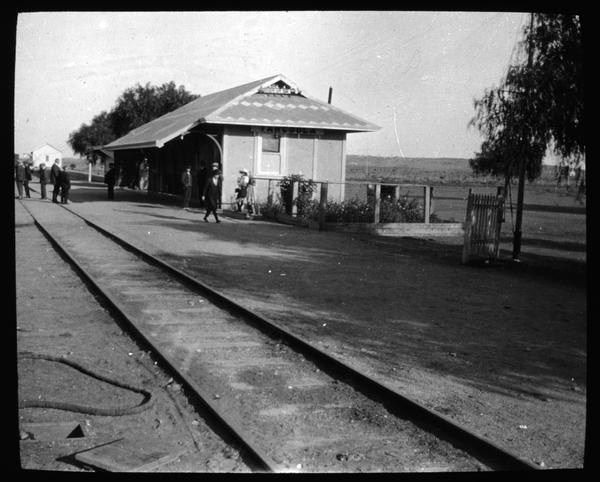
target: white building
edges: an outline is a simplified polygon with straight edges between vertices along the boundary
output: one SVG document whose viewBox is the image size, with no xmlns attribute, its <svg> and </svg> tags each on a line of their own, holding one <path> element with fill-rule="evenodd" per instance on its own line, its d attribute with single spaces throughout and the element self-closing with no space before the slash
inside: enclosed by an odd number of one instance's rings
<svg viewBox="0 0 600 482">
<path fill-rule="evenodd" d="M 54 164 L 55 159 L 59 159 L 59 165 L 63 166 L 62 165 L 62 155 L 61 151 L 48 144 L 45 144 L 32 152 L 32 158 L 34 167 L 37 168 L 41 163 L 45 164 L 48 169 Z"/>
</svg>

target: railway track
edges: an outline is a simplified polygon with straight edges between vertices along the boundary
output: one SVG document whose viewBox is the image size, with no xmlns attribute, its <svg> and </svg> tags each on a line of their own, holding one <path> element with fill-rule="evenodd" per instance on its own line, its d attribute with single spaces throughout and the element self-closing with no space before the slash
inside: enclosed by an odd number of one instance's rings
<svg viewBox="0 0 600 482">
<path fill-rule="evenodd" d="M 381 472 L 524 470 L 538 469 L 535 465 L 503 449 L 356 370 L 289 332 L 284 327 L 253 312 L 181 271 L 131 245 L 109 230 L 62 206 L 25 206 L 39 228 L 128 323 L 134 336 L 148 346 L 192 397 L 204 404 L 226 430 L 244 447 L 254 462 L 254 470 L 280 472 Z"/>
</svg>

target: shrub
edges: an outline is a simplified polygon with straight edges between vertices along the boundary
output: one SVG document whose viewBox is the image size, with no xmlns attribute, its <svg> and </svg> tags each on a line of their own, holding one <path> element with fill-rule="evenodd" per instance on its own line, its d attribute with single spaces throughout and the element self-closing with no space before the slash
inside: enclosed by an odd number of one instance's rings
<svg viewBox="0 0 600 482">
<path fill-rule="evenodd" d="M 413 222 L 424 222 L 424 216 L 422 207 L 419 204 L 417 199 L 409 200 L 407 195 L 406 195 L 397 200 L 389 199 L 382 199 L 380 209 L 380 220 L 387 223 L 392 222 L 408 223 Z"/>
<path fill-rule="evenodd" d="M 371 223 L 374 219 L 374 206 L 372 201 L 360 201 L 357 197 L 349 200 L 341 202 L 329 202 L 326 204 L 325 217 L 325 222 L 356 223 Z M 422 208 L 416 199 L 409 200 L 406 195 L 397 200 L 389 199 L 382 199 L 380 207 L 380 222 L 402 222 L 406 223 L 415 222 L 424 222 L 424 217 Z M 302 216 L 305 219 L 319 220 L 319 201 L 313 200 L 305 206 Z M 432 216 L 432 222 L 436 222 Z"/>
<path fill-rule="evenodd" d="M 258 210 L 264 219 L 276 219 L 278 214 L 282 214 L 285 210 L 283 205 L 278 202 L 274 202 L 270 204 L 265 202 L 263 203 L 258 203 Z"/>
<path fill-rule="evenodd" d="M 297 210 L 298 215 L 302 215 L 311 202 L 312 194 L 316 188 L 316 183 L 310 179 L 306 180 L 302 174 L 293 174 L 283 177 L 279 183 L 281 195 L 281 197 L 286 214 L 292 214 L 293 198 L 293 183 L 298 181 L 298 196 L 296 200 Z"/>
</svg>

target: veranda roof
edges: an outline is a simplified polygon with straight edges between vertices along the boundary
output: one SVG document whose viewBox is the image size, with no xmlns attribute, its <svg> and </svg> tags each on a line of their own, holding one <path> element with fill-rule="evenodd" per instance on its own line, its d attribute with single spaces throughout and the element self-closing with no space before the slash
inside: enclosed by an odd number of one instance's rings
<svg viewBox="0 0 600 482">
<path fill-rule="evenodd" d="M 379 127 L 329 104 L 308 97 L 292 82 L 281 75 L 277 75 L 204 96 L 133 130 L 124 136 L 104 146 L 105 149 L 115 150 L 150 147 L 161 147 L 170 140 L 201 124 L 241 125 L 304 128 L 330 130 L 339 130 L 349 132 L 365 132 L 378 130 Z"/>
</svg>

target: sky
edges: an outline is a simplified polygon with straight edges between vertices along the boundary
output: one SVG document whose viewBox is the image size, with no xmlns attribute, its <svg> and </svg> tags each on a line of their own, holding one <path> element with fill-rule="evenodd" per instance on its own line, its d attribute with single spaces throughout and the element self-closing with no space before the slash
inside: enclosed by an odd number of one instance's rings
<svg viewBox="0 0 600 482">
<path fill-rule="evenodd" d="M 381 127 L 377 132 L 348 134 L 347 153 L 380 156 L 470 158 L 478 151 L 482 140 L 477 130 L 467 126 L 474 113 L 473 101 L 501 81 L 512 58 L 528 14 L 516 12 L 300 11 L 284 12 L 247 11 L 241 12 L 41 12 L 18 14 L 15 48 L 14 147 L 16 153 L 26 153 L 48 143 L 62 151 L 65 158 L 75 156 L 67 142 L 69 135 L 102 111 L 110 111 L 123 91 L 138 84 L 160 85 L 172 81 L 194 94 L 205 95 L 273 75 L 284 74 L 310 96 L 327 102 L 329 87 L 333 87 L 332 104 Z"/>
</svg>

